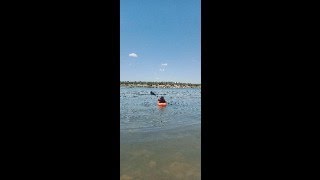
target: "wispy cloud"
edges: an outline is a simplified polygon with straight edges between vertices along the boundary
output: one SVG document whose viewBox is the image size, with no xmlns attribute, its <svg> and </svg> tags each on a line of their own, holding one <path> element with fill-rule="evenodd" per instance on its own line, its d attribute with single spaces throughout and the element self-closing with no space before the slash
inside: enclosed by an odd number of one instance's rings
<svg viewBox="0 0 320 180">
<path fill-rule="evenodd" d="M 131 53 L 130 52 L 129 57 L 132 57 L 137 58 L 139 56 L 135 53 Z"/>
<path fill-rule="evenodd" d="M 161 72 L 165 71 L 165 67 L 169 64 L 165 63 L 162 63 L 160 67 L 159 71 L 163 71 Z"/>
</svg>

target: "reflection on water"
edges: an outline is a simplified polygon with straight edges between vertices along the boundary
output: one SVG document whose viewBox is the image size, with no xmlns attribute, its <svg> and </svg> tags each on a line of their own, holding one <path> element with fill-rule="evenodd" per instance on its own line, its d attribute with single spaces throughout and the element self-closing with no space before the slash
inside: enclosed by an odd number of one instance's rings
<svg viewBox="0 0 320 180">
<path fill-rule="evenodd" d="M 201 167 L 201 148 L 201 135 L 200 89 L 160 89 L 138 88 L 121 88 L 120 101 L 120 127 L 120 141 L 121 145 L 120 150 L 120 180 L 139 179 L 201 179 L 201 175 L 200 171 Z M 157 96 L 150 95 L 150 91 L 160 94 L 166 94 L 164 96 L 168 103 L 168 107 L 162 108 L 157 107 Z"/>
</svg>

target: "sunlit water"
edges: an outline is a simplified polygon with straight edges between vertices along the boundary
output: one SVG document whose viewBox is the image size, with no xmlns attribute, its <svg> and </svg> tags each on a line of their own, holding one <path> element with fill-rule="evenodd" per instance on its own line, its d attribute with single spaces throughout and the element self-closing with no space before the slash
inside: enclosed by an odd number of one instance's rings
<svg viewBox="0 0 320 180">
<path fill-rule="evenodd" d="M 121 145 L 120 150 L 120 180 L 139 179 L 197 179 L 201 179 L 201 147 L 201 89 L 197 88 L 183 89 L 139 88 L 128 88 L 120 87 L 120 141 Z M 169 106 L 160 109 L 157 105 L 157 97 L 149 93 L 152 91 L 159 96 L 164 96 Z"/>
</svg>

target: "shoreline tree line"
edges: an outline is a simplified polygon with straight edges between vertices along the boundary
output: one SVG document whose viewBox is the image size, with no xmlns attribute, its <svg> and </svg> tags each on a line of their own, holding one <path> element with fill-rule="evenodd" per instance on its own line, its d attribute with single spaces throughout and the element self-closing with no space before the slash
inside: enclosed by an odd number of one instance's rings
<svg viewBox="0 0 320 180">
<path fill-rule="evenodd" d="M 201 84 L 190 83 L 172 82 L 160 82 L 142 81 L 120 81 L 120 86 L 131 87 L 144 87 L 167 88 L 201 88 Z"/>
</svg>

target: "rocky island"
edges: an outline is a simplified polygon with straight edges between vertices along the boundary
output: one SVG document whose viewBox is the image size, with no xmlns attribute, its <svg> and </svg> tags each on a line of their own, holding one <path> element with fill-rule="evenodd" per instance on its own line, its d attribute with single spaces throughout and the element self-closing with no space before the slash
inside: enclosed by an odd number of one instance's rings
<svg viewBox="0 0 320 180">
<path fill-rule="evenodd" d="M 120 81 L 120 87 L 139 87 L 156 88 L 201 88 L 201 84 L 186 83 L 174 82 L 152 82 L 134 81 Z"/>
</svg>

